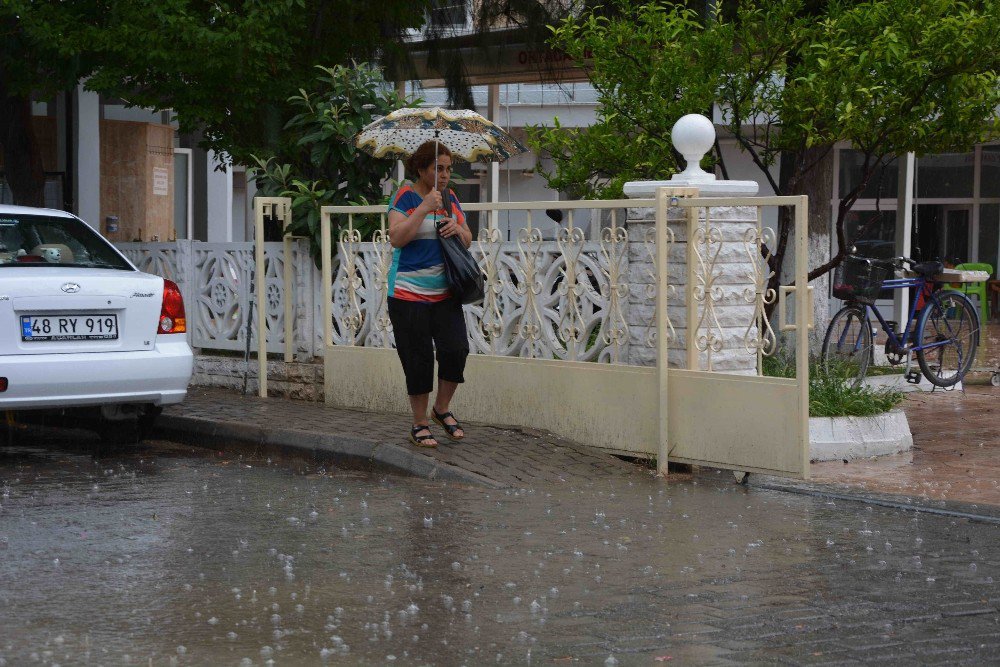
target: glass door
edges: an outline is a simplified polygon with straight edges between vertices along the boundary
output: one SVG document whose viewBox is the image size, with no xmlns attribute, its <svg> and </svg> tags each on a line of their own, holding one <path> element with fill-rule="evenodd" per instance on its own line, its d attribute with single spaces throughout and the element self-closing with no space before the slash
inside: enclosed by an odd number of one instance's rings
<svg viewBox="0 0 1000 667">
<path fill-rule="evenodd" d="M 964 263 L 971 261 L 972 241 L 971 227 L 972 215 L 971 205 L 947 205 L 942 207 L 943 224 L 940 231 L 941 235 L 941 247 L 944 251 L 942 260 L 954 264 Z"/>
</svg>

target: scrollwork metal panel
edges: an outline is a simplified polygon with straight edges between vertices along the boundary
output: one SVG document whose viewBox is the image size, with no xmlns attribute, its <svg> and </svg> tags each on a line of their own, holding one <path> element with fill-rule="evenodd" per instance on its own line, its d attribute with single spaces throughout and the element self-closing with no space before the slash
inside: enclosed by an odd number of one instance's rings
<svg viewBox="0 0 1000 667">
<path fill-rule="evenodd" d="M 743 239 L 750 269 L 745 278 L 752 284 L 744 289 L 744 298 L 747 303 L 754 305 L 754 312 L 744 335 L 744 343 L 748 353 L 770 356 L 774 354 L 777 348 L 777 337 L 766 314 L 766 308 L 774 303 L 777 297 L 775 290 L 768 287 L 769 281 L 774 275 L 774 271 L 770 269 L 771 250 L 775 245 L 775 235 L 773 229 L 762 226 L 758 209 L 757 224 L 747 229 Z"/>
<path fill-rule="evenodd" d="M 605 324 L 611 316 L 609 306 L 609 262 L 617 258 L 618 281 L 624 271 L 625 253 L 607 255 L 597 241 L 572 242 L 580 246 L 571 251 L 568 267 L 565 242 L 543 241 L 538 229 L 522 229 L 517 242 L 502 242 L 497 235 L 484 229 L 470 251 L 484 269 L 486 297 L 482 303 L 465 307 L 471 353 L 551 359 L 610 360 L 610 352 L 601 356 L 611 343 L 599 332 L 621 328 L 620 324 Z M 382 239 L 377 244 L 342 237 L 336 258 L 332 308 L 334 345 L 394 346 L 387 318 L 383 319 L 387 269 L 392 258 Z M 569 328 L 576 346 L 566 345 L 566 333 Z M 615 294 L 622 295 L 625 289 L 619 282 Z"/>
<path fill-rule="evenodd" d="M 694 284 L 693 297 L 700 307 L 696 326 L 688 331 L 689 341 L 693 340 L 698 350 L 707 353 L 707 370 L 713 370 L 713 353 L 721 352 L 724 347 L 721 325 L 718 318 L 716 307 L 723 297 L 722 288 L 716 284 L 720 276 L 717 266 L 723 244 L 722 233 L 718 226 L 712 226 L 707 208 L 705 226 L 699 225 L 689 242 L 695 259 L 693 270 L 695 280 Z"/>
</svg>

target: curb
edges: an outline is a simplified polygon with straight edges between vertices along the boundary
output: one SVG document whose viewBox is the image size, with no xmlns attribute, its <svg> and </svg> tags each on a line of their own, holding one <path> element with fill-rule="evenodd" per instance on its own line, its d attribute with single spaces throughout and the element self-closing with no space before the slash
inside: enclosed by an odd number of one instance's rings
<svg viewBox="0 0 1000 667">
<path fill-rule="evenodd" d="M 845 501 L 958 518 L 985 523 L 1000 524 L 1000 506 L 955 501 L 927 499 L 895 494 L 856 491 L 848 487 L 820 484 L 771 476 L 750 474 L 747 479 L 747 485 L 756 488 Z"/>
<path fill-rule="evenodd" d="M 380 468 L 430 480 L 455 482 L 495 489 L 507 488 L 504 484 L 475 473 L 416 452 L 407 447 L 357 438 L 278 428 L 268 428 L 201 418 L 167 415 L 161 415 L 156 422 L 155 434 L 193 446 L 212 449 L 221 446 L 234 445 L 275 451 L 283 455 L 303 456 L 316 461 L 329 461 L 343 465 L 368 469 Z"/>
</svg>

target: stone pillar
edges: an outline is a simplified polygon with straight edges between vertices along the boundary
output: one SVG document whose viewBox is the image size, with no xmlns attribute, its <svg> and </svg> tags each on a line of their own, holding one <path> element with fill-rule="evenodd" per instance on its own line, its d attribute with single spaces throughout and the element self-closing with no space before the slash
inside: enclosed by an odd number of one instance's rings
<svg viewBox="0 0 1000 667">
<path fill-rule="evenodd" d="M 763 264 L 753 251 L 752 239 L 757 227 L 756 207 L 722 206 L 709 209 L 709 229 L 719 231 L 707 248 L 702 237 L 698 247 L 714 288 L 715 298 L 709 295 L 698 306 L 698 316 L 702 323 L 693 339 L 694 345 L 701 336 L 704 344 L 716 338 L 722 348 L 711 352 L 711 370 L 742 374 L 756 374 L 757 356 L 752 347 L 748 350 L 748 340 L 758 333 L 753 325 L 756 288 L 754 277 Z M 628 215 L 630 296 L 627 318 L 630 331 L 628 364 L 652 366 L 656 363 L 655 347 L 649 345 L 650 335 L 655 329 L 655 276 L 652 249 L 646 242 L 655 227 L 655 208 L 630 208 Z M 668 181 L 631 182 L 625 185 L 625 194 L 632 199 L 653 198 L 658 187 L 697 188 L 701 197 L 748 197 L 757 194 L 758 183 L 750 181 L 721 181 L 697 167 L 701 158 L 714 144 L 715 131 L 709 119 L 690 114 L 677 122 L 672 133 L 673 143 L 688 161 L 688 168 Z M 675 240 L 669 254 L 667 271 L 672 291 L 668 299 L 668 315 L 675 334 L 669 346 L 668 362 L 671 367 L 686 368 L 689 339 L 687 315 L 688 248 L 687 209 L 677 206 L 668 208 L 667 221 Z M 709 368 L 709 351 L 699 351 L 699 370 Z M 705 227 L 703 208 L 699 213 L 699 225 Z M 702 272 L 702 262 L 694 258 L 696 271 Z"/>
</svg>

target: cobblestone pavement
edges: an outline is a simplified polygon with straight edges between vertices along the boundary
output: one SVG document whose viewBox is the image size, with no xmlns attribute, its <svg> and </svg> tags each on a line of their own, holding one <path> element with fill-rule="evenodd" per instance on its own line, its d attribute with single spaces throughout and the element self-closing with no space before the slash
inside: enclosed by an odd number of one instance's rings
<svg viewBox="0 0 1000 667">
<path fill-rule="evenodd" d="M 1000 525 L 737 486 L 723 474 L 666 485 L 646 474 L 595 475 L 531 488 L 487 489 L 394 475 L 333 470 L 293 459 L 279 462 L 155 441 L 114 452 L 83 442 L 33 439 L 0 450 L 0 664 L 261 665 L 470 665 L 996 664 L 1000 661 Z"/>
<path fill-rule="evenodd" d="M 431 425 L 441 444 L 437 449 L 416 449 L 407 442 L 408 416 L 334 409 L 321 403 L 247 397 L 222 389 L 192 388 L 185 404 L 167 409 L 166 416 L 189 421 L 170 435 L 207 433 L 213 423 L 238 426 L 244 431 L 240 437 L 258 442 L 283 439 L 302 443 L 319 434 L 334 437 L 333 450 L 355 454 L 355 460 L 369 459 L 421 476 L 510 488 L 522 486 L 545 488 L 552 484 L 572 484 L 593 478 L 648 476 L 652 471 L 547 433 L 467 423 L 469 437 L 457 444 L 446 439 L 438 426 Z M 910 393 L 904 405 L 915 441 L 913 452 L 874 459 L 812 464 L 810 484 L 799 485 L 751 476 L 751 483 L 770 484 L 791 491 L 820 491 L 896 502 L 1000 518 L 1000 389 L 985 385 L 971 385 L 963 392 Z"/>
<path fill-rule="evenodd" d="M 432 423 L 432 431 L 441 444 L 436 448 L 415 448 L 407 440 L 411 422 L 408 416 L 338 409 L 319 403 L 243 396 L 223 389 L 191 388 L 185 403 L 168 408 L 164 416 L 202 421 L 184 424 L 188 431 L 214 423 L 237 425 L 249 430 L 248 436 L 265 442 L 275 430 L 281 429 L 293 438 L 319 434 L 337 435 L 343 438 L 334 444 L 349 452 L 352 445 L 368 445 L 358 449 L 360 457 L 370 456 L 378 447 L 398 449 L 383 461 L 407 469 L 424 459 L 471 473 L 464 481 L 484 480 L 505 487 L 557 484 L 597 477 L 646 474 L 642 470 L 615 457 L 574 443 L 551 434 L 523 429 L 507 429 L 465 422 L 467 437 L 460 442 L 453 442 L 444 437 L 443 429 Z"/>
</svg>

